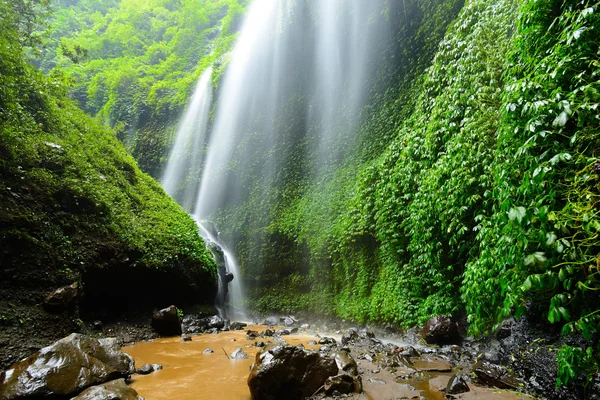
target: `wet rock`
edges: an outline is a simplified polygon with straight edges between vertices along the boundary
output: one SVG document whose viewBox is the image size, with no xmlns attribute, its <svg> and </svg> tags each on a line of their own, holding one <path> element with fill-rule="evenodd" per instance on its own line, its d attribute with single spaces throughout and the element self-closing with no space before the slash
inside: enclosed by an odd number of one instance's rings
<svg viewBox="0 0 600 400">
<path fill-rule="evenodd" d="M 230 324 L 230 330 L 234 331 L 237 330 L 243 330 L 247 325 L 247 324 L 240 322 L 234 322 Z"/>
<path fill-rule="evenodd" d="M 351 393 L 355 391 L 355 378 L 351 376 L 345 374 L 341 374 L 335 376 L 329 377 L 325 380 L 324 387 L 325 393 L 328 395 L 332 395 L 336 391 L 342 394 L 346 394 Z"/>
<path fill-rule="evenodd" d="M 360 338 L 366 340 L 370 339 L 374 339 L 376 335 L 375 334 L 372 330 L 368 329 L 365 328 L 360 331 Z"/>
<path fill-rule="evenodd" d="M 208 348 L 204 350 L 203 353 L 206 354 L 211 354 L 215 352 L 212 349 Z"/>
<path fill-rule="evenodd" d="M 249 359 L 249 356 L 245 353 L 241 347 L 238 347 L 230 356 L 231 359 L 237 359 L 235 360 L 244 359 Z"/>
<path fill-rule="evenodd" d="M 253 400 L 275 400 L 280 399 L 299 400 L 311 395 L 324 384 L 328 377 L 337 375 L 338 368 L 333 358 L 304 350 L 295 346 L 278 346 L 264 349 L 257 354 L 248 381 Z"/>
<path fill-rule="evenodd" d="M 507 338 L 511 336 L 512 332 L 513 324 L 514 320 L 510 319 L 506 319 L 508 320 L 503 321 L 497 333 L 496 332 L 496 337 L 498 340 L 502 340 Z"/>
<path fill-rule="evenodd" d="M 514 390 L 520 387 L 522 384 L 518 379 L 510 374 L 502 367 L 485 360 L 480 360 L 473 366 L 473 370 L 479 381 L 483 384 L 501 389 L 509 389 Z"/>
<path fill-rule="evenodd" d="M 296 321 L 290 317 L 285 317 L 283 320 L 283 322 L 286 327 L 290 327 L 293 326 Z"/>
<path fill-rule="evenodd" d="M 257 347 L 265 347 L 265 343 L 261 341 L 258 341 L 253 344 Z"/>
<path fill-rule="evenodd" d="M 319 352 L 322 353 L 326 354 L 330 352 L 331 350 L 330 346 L 323 346 L 319 348 Z"/>
<path fill-rule="evenodd" d="M 306 323 L 304 324 L 302 324 L 300 328 L 303 329 L 307 330 L 308 329 L 310 328 L 310 325 Z"/>
<path fill-rule="evenodd" d="M 349 353 L 347 350 L 340 350 L 335 352 L 333 356 L 337 366 L 342 371 L 353 376 L 358 376 L 358 369 L 357 364 L 353 357 Z"/>
<path fill-rule="evenodd" d="M 57 289 L 48 295 L 45 299 L 43 303 L 44 309 L 49 312 L 53 313 L 57 313 L 73 308 L 76 304 L 78 297 L 78 285 L 76 282 L 71 285 L 62 287 Z"/>
<path fill-rule="evenodd" d="M 219 334 L 219 329 L 215 328 L 212 328 L 207 330 L 206 329 L 205 333 L 210 334 Z"/>
<path fill-rule="evenodd" d="M 336 340 L 334 338 L 328 337 L 323 337 L 318 341 L 318 345 L 319 344 L 323 345 L 336 344 Z"/>
<path fill-rule="evenodd" d="M 128 386 L 123 379 L 117 379 L 104 384 L 91 387 L 87 389 L 77 396 L 70 400 L 144 400 L 134 389 Z"/>
<path fill-rule="evenodd" d="M 442 345 L 447 344 L 457 344 L 461 339 L 456 323 L 449 318 L 444 316 L 439 316 L 429 319 L 422 330 L 422 336 L 427 343 L 432 344 L 438 344 Z"/>
<path fill-rule="evenodd" d="M 183 342 L 192 341 L 192 337 L 189 335 L 185 334 L 181 336 L 181 338 Z"/>
<path fill-rule="evenodd" d="M 289 335 L 291 334 L 291 330 L 289 329 L 281 329 L 277 331 L 276 334 L 280 336 Z"/>
<path fill-rule="evenodd" d="M 348 345 L 353 343 L 357 341 L 360 337 L 358 332 L 356 328 L 351 328 L 344 333 L 341 339 L 343 345 Z"/>
<path fill-rule="evenodd" d="M 445 394 L 449 395 L 465 393 L 471 391 L 467 383 L 462 375 L 458 374 L 454 374 L 448 382 L 445 390 Z"/>
<path fill-rule="evenodd" d="M 277 326 L 279 321 L 277 317 L 272 316 L 267 318 L 266 318 L 262 325 L 272 326 Z"/>
<path fill-rule="evenodd" d="M 266 337 L 272 337 L 276 333 L 275 331 L 270 329 L 266 329 L 265 331 L 260 334 Z"/>
<path fill-rule="evenodd" d="M 310 340 L 306 343 L 309 345 L 317 345 L 318 343 L 318 342 L 314 340 Z"/>
<path fill-rule="evenodd" d="M 422 358 L 418 359 L 413 362 L 413 367 L 421 372 L 451 372 L 452 366 L 450 362 L 444 359 L 438 357 L 432 356 L 423 356 Z"/>
<path fill-rule="evenodd" d="M 179 317 L 177 308 L 173 305 L 160 310 L 156 312 L 152 315 L 152 326 L 155 330 L 160 336 L 180 336 L 182 332 L 181 322 Z"/>
<path fill-rule="evenodd" d="M 214 316 L 206 317 L 200 320 L 205 325 L 207 330 L 214 329 L 221 329 L 225 328 L 226 324 L 226 320 L 216 315 L 212 315 Z"/>
<path fill-rule="evenodd" d="M 259 334 L 257 331 L 249 330 L 246 333 L 246 339 L 249 340 L 253 340 L 260 335 Z"/>
<path fill-rule="evenodd" d="M 398 352 L 401 356 L 408 357 L 418 357 L 421 355 L 420 354 L 414 347 L 410 346 L 405 346 L 401 348 L 400 347 Z"/>
<path fill-rule="evenodd" d="M 136 373 L 142 375 L 146 375 L 161 369 L 163 368 L 162 365 L 158 364 L 146 364 L 136 370 Z"/>
<path fill-rule="evenodd" d="M 15 364 L 8 370 L 0 374 L 0 399 L 5 400 L 24 398 L 35 398 L 47 396 L 67 396 L 75 394 L 87 387 L 104 383 L 115 379 L 127 377 L 134 372 L 134 361 L 132 357 L 120 351 L 116 338 L 98 339 L 79 334 L 71 334 L 25 359 Z"/>
</svg>

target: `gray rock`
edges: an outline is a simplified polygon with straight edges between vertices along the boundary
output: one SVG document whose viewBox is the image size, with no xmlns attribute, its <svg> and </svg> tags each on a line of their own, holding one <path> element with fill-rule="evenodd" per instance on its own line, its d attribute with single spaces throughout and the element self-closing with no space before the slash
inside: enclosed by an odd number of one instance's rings
<svg viewBox="0 0 600 400">
<path fill-rule="evenodd" d="M 351 344 L 357 341 L 360 337 L 357 329 L 353 328 L 351 328 L 344 333 L 341 339 L 343 345 L 346 345 Z"/>
<path fill-rule="evenodd" d="M 121 351 L 116 339 L 98 339 L 79 334 L 71 334 L 25 359 L 15 364 L 9 369 L 0 374 L 0 399 L 7 400 L 26 398 L 35 398 L 49 396 L 69 396 L 75 394 L 88 387 L 101 384 L 115 379 L 127 377 L 134 372 L 134 359 Z"/>
<path fill-rule="evenodd" d="M 177 308 L 173 305 L 172 305 L 164 309 L 159 310 L 152 315 L 152 326 L 155 330 L 160 336 L 180 336 L 182 333 L 182 328 L 180 319 L 178 313 Z"/>
<path fill-rule="evenodd" d="M 231 359 L 249 359 L 249 356 L 245 353 L 241 347 L 238 347 L 230 356 Z"/>
<path fill-rule="evenodd" d="M 449 318 L 444 316 L 439 316 L 429 319 L 422 330 L 422 336 L 425 341 L 430 344 L 437 344 L 441 345 L 448 344 L 457 344 L 461 339 L 456 323 Z"/>
<path fill-rule="evenodd" d="M 70 400 L 144 400 L 134 389 L 128 386 L 123 379 L 117 379 L 104 384 L 91 387 L 87 389 L 77 396 Z"/>
<path fill-rule="evenodd" d="M 46 311 L 53 313 L 58 313 L 69 309 L 75 306 L 77 302 L 79 292 L 77 283 L 73 283 L 72 285 L 62 287 L 57 289 L 48 295 L 45 299 L 43 305 Z"/>
<path fill-rule="evenodd" d="M 465 393 L 470 391 L 468 385 L 463 376 L 458 374 L 454 374 L 449 380 L 445 390 L 445 393 L 450 395 L 455 394 Z"/>
<path fill-rule="evenodd" d="M 146 375 L 163 368 L 162 365 L 158 364 L 146 364 L 141 367 L 137 369 L 136 373 L 142 375 Z"/>
<path fill-rule="evenodd" d="M 324 384 L 328 377 L 337 375 L 338 370 L 335 360 L 330 357 L 307 351 L 295 346 L 278 346 L 262 349 L 257 356 L 248 379 L 248 383 L 253 400 L 277 400 L 281 399 L 292 400 L 299 400 L 311 395 Z"/>
<path fill-rule="evenodd" d="M 206 354 L 211 354 L 215 352 L 212 349 L 208 348 L 204 350 L 203 353 Z"/>
</svg>

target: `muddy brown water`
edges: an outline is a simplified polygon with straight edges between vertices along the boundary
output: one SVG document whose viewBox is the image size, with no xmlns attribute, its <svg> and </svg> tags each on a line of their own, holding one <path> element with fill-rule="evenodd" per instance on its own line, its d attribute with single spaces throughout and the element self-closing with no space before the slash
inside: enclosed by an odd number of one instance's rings
<svg viewBox="0 0 600 400">
<path fill-rule="evenodd" d="M 247 384 L 251 364 L 260 348 L 252 346 L 257 340 L 267 343 L 274 342 L 273 338 L 246 340 L 246 330 L 225 332 L 216 335 L 208 334 L 192 337 L 192 341 L 184 342 L 179 337 L 163 338 L 150 342 L 141 342 L 123 348 L 123 351 L 133 356 L 137 367 L 147 364 L 161 364 L 164 368 L 148 375 L 133 375 L 131 386 L 146 400 L 213 400 L 217 399 L 230 400 L 252 400 Z M 375 400 L 387 400 L 417 396 L 427 400 L 441 400 L 445 397 L 440 391 L 451 374 L 421 373 L 418 379 L 400 382 L 390 373 L 365 360 L 356 360 L 363 379 L 364 393 L 351 395 L 348 399 Z M 456 398 L 469 399 L 524 399 L 515 393 L 499 392 L 470 385 L 472 391 Z M 302 344 L 308 349 L 316 349 L 321 345 L 309 345 L 307 341 L 319 339 L 308 335 L 292 335 L 283 337 L 290 346 Z M 250 358 L 241 360 L 227 359 L 240 346 Z M 260 332 L 265 330 L 268 326 L 249 326 L 245 328 Z M 214 353 L 203 353 L 208 348 L 212 349 Z"/>
</svg>

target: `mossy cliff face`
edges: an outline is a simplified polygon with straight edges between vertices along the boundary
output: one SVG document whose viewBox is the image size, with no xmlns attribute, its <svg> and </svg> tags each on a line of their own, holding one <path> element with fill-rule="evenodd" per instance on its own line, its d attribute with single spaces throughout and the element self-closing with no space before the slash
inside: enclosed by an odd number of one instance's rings
<svg viewBox="0 0 600 400">
<path fill-rule="evenodd" d="M 216 289 L 215 267 L 194 222 L 162 189 L 154 180 L 140 170 L 111 130 L 105 129 L 77 108 L 66 96 L 67 91 L 60 73 L 47 78 L 24 61 L 18 8 L 19 2 L 1 2 L 0 39 L 0 210 L 0 294 L 1 325 L 29 323 L 11 310 L 23 302 L 36 307 L 51 288 L 78 280 L 83 291 L 82 311 L 119 310 L 175 304 L 212 302 Z"/>
</svg>

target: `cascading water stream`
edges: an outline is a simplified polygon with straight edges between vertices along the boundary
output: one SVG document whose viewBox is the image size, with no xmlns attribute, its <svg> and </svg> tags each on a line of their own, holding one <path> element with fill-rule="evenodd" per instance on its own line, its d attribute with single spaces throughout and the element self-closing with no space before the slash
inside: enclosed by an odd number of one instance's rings
<svg viewBox="0 0 600 400">
<path fill-rule="evenodd" d="M 223 237 L 216 237 L 203 223 L 199 223 L 203 238 L 222 246 L 228 265 L 227 269 L 235 275 L 230 292 L 231 303 L 239 305 L 243 302 L 242 277 L 233 254 L 226 248 L 235 249 L 240 237 L 245 237 L 244 272 L 263 277 L 262 240 L 272 217 L 270 206 L 277 203 L 286 185 L 321 181 L 338 166 L 355 139 L 360 113 L 370 96 L 376 70 L 375 60 L 389 40 L 389 22 L 384 13 L 388 0 L 254 0 L 249 6 L 235 45 L 220 83 L 212 127 L 205 135 L 210 105 L 200 98 L 209 99 L 210 84 L 207 71 L 203 74 L 180 128 L 162 184 L 198 221 L 223 219 L 223 212 L 244 210 L 239 219 L 229 226 L 223 227 L 227 232 Z M 261 249 L 250 257 L 250 249 Z M 255 211 L 260 217 L 248 218 Z M 230 224 L 233 213 L 225 218 Z M 223 239 L 231 246 L 223 246 Z"/>
<path fill-rule="evenodd" d="M 209 114 L 212 102 L 212 88 L 210 79 L 213 67 L 209 67 L 202 74 L 195 89 L 185 113 L 178 128 L 174 144 L 169 156 L 167 165 L 160 182 L 165 191 L 177 200 L 188 212 L 192 209 L 198 188 L 198 181 L 190 178 L 194 173 L 200 169 L 203 161 L 202 156 L 207 133 Z"/>
</svg>

